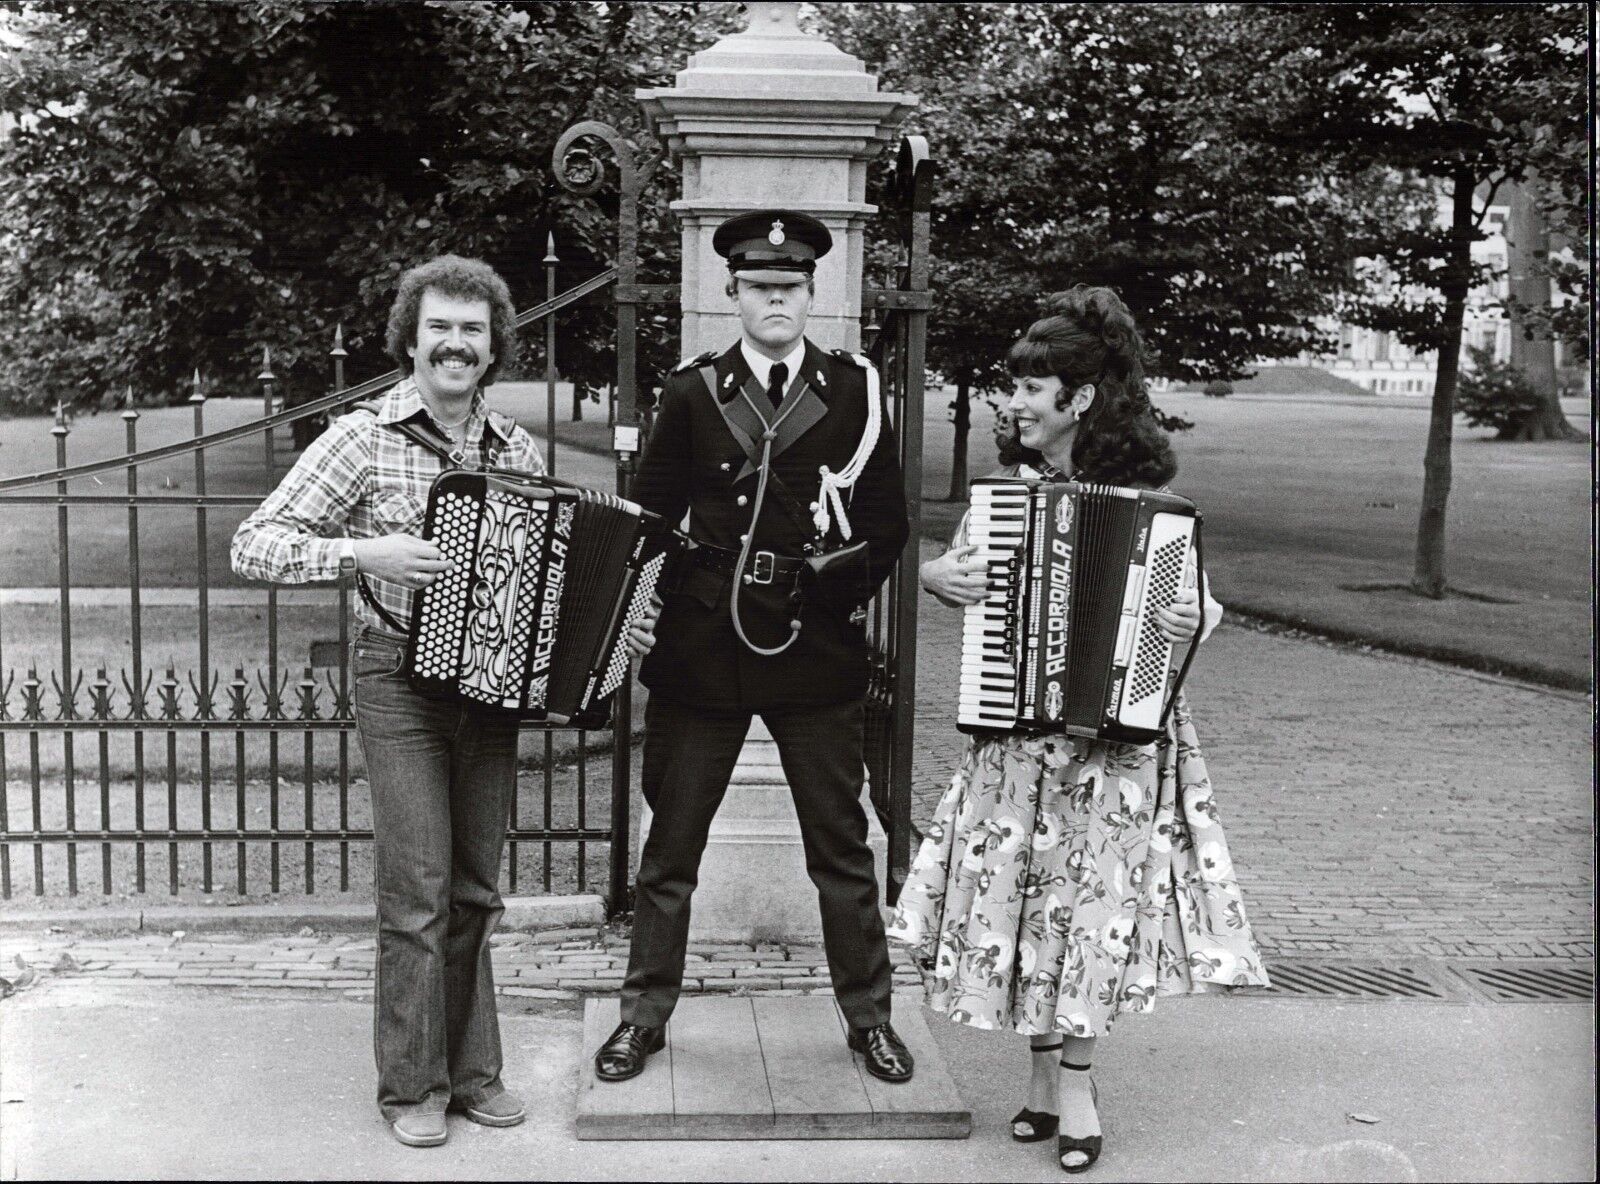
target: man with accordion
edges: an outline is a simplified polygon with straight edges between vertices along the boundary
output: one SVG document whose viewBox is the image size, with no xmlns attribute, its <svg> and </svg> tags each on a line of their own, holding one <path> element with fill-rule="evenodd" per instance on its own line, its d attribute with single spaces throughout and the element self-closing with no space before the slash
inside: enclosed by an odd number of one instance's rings
<svg viewBox="0 0 1600 1184">
<path fill-rule="evenodd" d="M 373 815 L 375 892 L 378 916 L 374 1037 L 380 1111 L 401 1143 L 425 1148 L 446 1142 L 448 1108 L 483 1126 L 508 1127 L 524 1121 L 524 1106 L 500 1081 L 502 1060 L 489 940 L 504 907 L 498 889 L 507 820 L 516 775 L 518 716 L 459 697 L 435 698 L 415 683 L 418 628 L 433 585 L 469 575 L 482 585 L 482 569 L 465 574 L 439 547 L 430 508 L 440 484 L 468 470 L 489 471 L 500 485 L 540 476 L 545 467 L 533 439 L 508 416 L 487 410 L 483 388 L 515 354 L 515 313 L 506 284 L 485 262 L 445 254 L 405 272 L 389 316 L 386 345 L 406 377 L 375 401 L 338 418 L 310 446 L 233 538 L 231 564 L 240 576 L 288 584 L 354 577 L 363 595 L 352 656 L 356 725 L 365 756 Z M 623 642 L 635 656 L 649 650 L 655 610 L 649 606 Z"/>
<path fill-rule="evenodd" d="M 804 337 L 816 261 L 831 248 L 831 233 L 814 217 L 788 210 L 758 210 L 730 218 L 717 229 L 712 245 L 729 263 L 728 296 L 737 304 L 743 334 L 730 348 L 687 359 L 670 374 L 631 495 L 645 508 L 676 524 L 687 511 L 693 546 L 665 598 L 655 646 L 639 674 L 649 691 L 641 788 L 655 815 L 640 861 L 629 969 L 621 992 L 621 1023 L 595 1056 L 596 1075 L 604 1082 L 630 1079 L 660 1047 L 682 984 L 692 893 L 710 828 L 754 715 L 760 714 L 776 743 L 798 814 L 810 877 L 817 887 L 828 963 L 838 1002 L 850 1027 L 847 1041 L 874 1075 L 892 1082 L 910 1078 L 913 1060 L 890 1024 L 891 971 L 862 804 L 864 699 L 869 671 L 864 606 L 895 566 L 908 533 L 902 476 L 874 371 L 858 354 L 820 349 Z"/>
</svg>

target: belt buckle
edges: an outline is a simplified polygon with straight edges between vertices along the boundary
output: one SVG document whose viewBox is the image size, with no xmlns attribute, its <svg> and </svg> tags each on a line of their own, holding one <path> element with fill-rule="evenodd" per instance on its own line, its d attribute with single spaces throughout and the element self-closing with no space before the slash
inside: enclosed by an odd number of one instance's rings
<svg viewBox="0 0 1600 1184">
<path fill-rule="evenodd" d="M 751 583 L 769 585 L 774 581 L 776 553 L 769 551 L 758 551 L 753 554 L 754 567 L 750 575 Z"/>
</svg>

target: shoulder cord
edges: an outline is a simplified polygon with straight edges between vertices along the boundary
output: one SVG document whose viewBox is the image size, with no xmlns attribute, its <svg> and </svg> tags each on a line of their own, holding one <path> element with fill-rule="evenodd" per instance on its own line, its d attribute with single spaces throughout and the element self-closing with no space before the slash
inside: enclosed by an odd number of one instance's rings
<svg viewBox="0 0 1600 1184">
<path fill-rule="evenodd" d="M 840 535 L 847 542 L 853 533 L 847 515 L 845 503 L 838 490 L 852 488 L 864 470 L 880 434 L 881 420 L 879 374 L 870 363 L 865 367 L 868 405 L 866 426 L 854 455 L 839 473 L 833 473 L 826 464 L 820 466 L 821 482 L 817 506 L 813 521 L 819 533 L 825 536 L 830 524 L 830 510 L 837 519 Z"/>
<path fill-rule="evenodd" d="M 762 436 L 762 453 L 758 469 L 758 483 L 749 527 L 745 533 L 733 576 L 730 595 L 730 614 L 735 631 L 740 640 L 750 651 L 763 656 L 774 656 L 787 650 L 800 635 L 800 622 L 798 616 L 790 621 L 790 636 L 781 645 L 774 647 L 758 646 L 750 640 L 743 629 L 739 607 L 739 596 L 744 583 L 745 568 L 754 543 L 754 535 L 766 494 L 771 466 L 771 451 L 779 426 L 798 403 L 795 403 L 774 422 L 770 423 Z M 765 423 L 766 418 L 752 400 L 747 390 L 741 384 L 740 393 Z"/>
</svg>

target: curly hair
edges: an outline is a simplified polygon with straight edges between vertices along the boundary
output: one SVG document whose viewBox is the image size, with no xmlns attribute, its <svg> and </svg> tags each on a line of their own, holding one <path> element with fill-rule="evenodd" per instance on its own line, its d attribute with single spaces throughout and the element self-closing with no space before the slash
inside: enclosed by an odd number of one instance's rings
<svg viewBox="0 0 1600 1184">
<path fill-rule="evenodd" d="M 1168 436 L 1157 423 L 1145 387 L 1146 350 L 1129 310 L 1112 289 L 1080 284 L 1049 296 L 1044 304 L 1051 315 L 1034 322 L 1007 353 L 1007 368 L 1014 377 L 1058 377 L 1063 385 L 1055 403 L 1058 410 L 1067 408 L 1073 392 L 1085 384 L 1093 384 L 1096 395 L 1080 420 L 1071 451 L 1075 479 L 1115 485 L 1155 488 L 1168 484 L 1178 469 Z M 1039 452 L 1022 446 L 1013 427 L 997 434 L 1002 464 L 1042 463 Z"/>
<path fill-rule="evenodd" d="M 514 360 L 517 346 L 515 309 L 506 282 L 486 262 L 446 253 L 413 267 L 403 274 L 387 321 L 386 348 L 404 373 L 412 373 L 415 365 L 407 350 L 416 344 L 420 305 L 427 289 L 452 298 L 487 301 L 491 311 L 490 340 L 495 359 L 483 374 L 482 384 L 486 386 L 493 381 L 498 372 Z"/>
</svg>

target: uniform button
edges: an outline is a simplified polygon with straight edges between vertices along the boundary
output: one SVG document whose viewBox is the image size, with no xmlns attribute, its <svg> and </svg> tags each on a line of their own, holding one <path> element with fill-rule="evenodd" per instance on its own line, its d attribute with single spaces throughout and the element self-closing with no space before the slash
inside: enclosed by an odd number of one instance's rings
<svg viewBox="0 0 1600 1184">
<path fill-rule="evenodd" d="M 745 506 L 748 501 L 747 495 L 739 495 L 736 499 L 736 504 L 741 507 Z"/>
<path fill-rule="evenodd" d="M 722 462 L 720 466 L 721 471 L 727 472 L 731 470 L 731 462 Z"/>
<path fill-rule="evenodd" d="M 750 536 L 746 533 L 747 534 L 741 534 L 740 539 L 741 544 L 747 542 Z"/>
<path fill-rule="evenodd" d="M 814 501 L 809 504 L 808 509 L 813 512 L 817 511 L 819 507 L 818 502 Z"/>
</svg>

